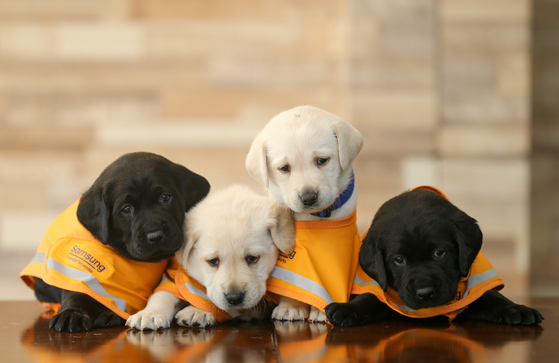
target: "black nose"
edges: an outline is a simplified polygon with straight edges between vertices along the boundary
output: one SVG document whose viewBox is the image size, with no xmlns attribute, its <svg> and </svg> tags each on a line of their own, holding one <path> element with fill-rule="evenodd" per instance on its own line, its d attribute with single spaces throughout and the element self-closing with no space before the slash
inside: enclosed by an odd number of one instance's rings
<svg viewBox="0 0 559 363">
<path fill-rule="evenodd" d="M 311 206 L 315 204 L 317 200 L 318 196 L 318 194 L 314 192 L 307 192 L 299 196 L 304 205 L 307 206 Z"/>
<path fill-rule="evenodd" d="M 151 232 L 147 234 L 147 238 L 148 242 L 153 243 L 157 243 L 162 241 L 164 237 L 165 236 L 163 231 L 159 230 L 160 231 Z"/>
<path fill-rule="evenodd" d="M 245 292 L 236 292 L 232 293 L 225 293 L 226 300 L 227 300 L 229 304 L 234 305 L 238 305 L 242 303 L 244 299 Z"/>
<path fill-rule="evenodd" d="M 416 290 L 417 297 L 422 300 L 427 300 L 431 298 L 434 294 L 434 288 L 432 287 L 425 287 Z"/>
</svg>

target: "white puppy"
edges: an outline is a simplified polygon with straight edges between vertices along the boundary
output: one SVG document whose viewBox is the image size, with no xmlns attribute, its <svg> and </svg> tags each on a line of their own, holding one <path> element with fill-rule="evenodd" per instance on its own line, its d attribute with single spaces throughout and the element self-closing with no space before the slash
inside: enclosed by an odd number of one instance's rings
<svg viewBox="0 0 559 363">
<path fill-rule="evenodd" d="M 177 253 L 177 259 L 189 275 L 206 288 L 207 298 L 220 309 L 234 316 L 239 316 L 239 310 L 246 310 L 239 318 L 246 320 L 261 318 L 262 309 L 254 309 L 266 294 L 266 281 L 277 261 L 279 250 L 288 254 L 294 249 L 294 224 L 290 211 L 279 205 L 271 198 L 259 195 L 244 186 L 236 185 L 210 195 L 186 214 L 185 243 Z M 174 315 L 179 325 L 194 327 L 215 325 L 217 321 L 213 314 L 190 305 L 184 308 L 185 302 L 166 291 L 159 291 L 151 296 L 145 309 L 129 318 L 127 322 L 127 326 L 141 330 L 154 330 L 169 327 Z"/>
<path fill-rule="evenodd" d="M 266 186 L 271 196 L 294 212 L 294 218 L 299 221 L 318 220 L 334 220 L 346 218 L 352 214 L 356 207 L 357 193 L 353 183 L 353 170 L 351 163 L 362 148 L 363 140 L 361 133 L 339 117 L 321 109 L 310 106 L 300 106 L 281 113 L 274 117 L 256 137 L 252 144 L 246 160 L 246 166 L 249 174 Z M 308 305 L 282 296 L 279 306 L 273 312 L 273 318 L 280 320 L 302 320 L 310 316 L 312 320 L 326 321 L 325 313 L 313 308 L 310 312 Z"/>
</svg>

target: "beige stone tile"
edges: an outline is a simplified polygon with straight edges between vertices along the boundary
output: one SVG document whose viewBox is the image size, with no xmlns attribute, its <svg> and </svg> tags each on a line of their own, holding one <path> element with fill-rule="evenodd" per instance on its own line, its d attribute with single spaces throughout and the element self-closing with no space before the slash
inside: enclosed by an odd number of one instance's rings
<svg viewBox="0 0 559 363">
<path fill-rule="evenodd" d="M 0 247 L 3 252 L 32 252 L 36 250 L 41 241 L 44 234 L 48 227 L 52 222 L 63 210 L 56 212 L 48 210 L 11 210 L 3 209 L 0 215 Z"/>
<path fill-rule="evenodd" d="M 527 124 L 529 120 L 530 106 L 530 102 L 528 98 L 524 96 L 513 94 L 499 93 L 491 90 L 477 89 L 472 88 L 467 91 L 463 89 L 459 91 L 449 90 L 443 97 L 443 116 L 446 123 L 486 124 L 490 123 L 495 124 L 505 124 L 509 125 L 516 124 Z"/>
<path fill-rule="evenodd" d="M 34 19 L 62 19 L 66 18 L 89 19 L 95 18 L 100 13 L 100 4 L 98 1 L 84 0 L 66 0 L 46 1 L 24 0 L 13 1 L 9 0 L 2 0 L 0 3 L 0 17 L 13 19 L 15 18 Z"/>
<path fill-rule="evenodd" d="M 7 59 L 20 60 L 52 60 L 54 56 L 54 44 L 55 36 L 53 26 L 47 23 L 41 23 L 27 21 L 23 22 L 5 22 L 0 25 L 0 57 L 5 60 Z"/>
<path fill-rule="evenodd" d="M 101 94 L 152 94 L 161 89 L 183 87 L 198 87 L 207 85 L 207 73 L 204 64 L 196 60 L 183 60 L 179 62 L 172 61 L 164 64 L 157 62 L 90 62 L 22 62 L 4 63 L 0 71 L 0 92 L 37 95 L 67 94 L 76 95 Z"/>
<path fill-rule="evenodd" d="M 360 92 L 354 95 L 353 99 L 354 111 L 354 116 L 356 120 L 356 125 L 371 130 L 405 130 L 408 132 L 426 132 L 433 131 L 438 121 L 438 105 L 436 93 L 427 91 L 425 92 L 374 92 Z"/>
<path fill-rule="evenodd" d="M 137 61 L 143 59 L 146 53 L 145 34 L 145 28 L 141 23 L 110 21 L 103 22 L 66 22 L 57 24 L 55 28 L 55 56 L 62 61 Z"/>
<path fill-rule="evenodd" d="M 459 23 L 527 23 L 530 18 L 530 1 L 526 0 L 495 0 L 491 1 L 477 0 L 466 1 L 456 0 L 444 0 L 440 2 L 440 19 L 444 22 Z"/>
<path fill-rule="evenodd" d="M 496 158 L 442 158 L 442 174 L 444 187 L 448 196 L 452 198 L 452 194 L 468 199 L 485 199 L 489 201 L 498 200 L 502 201 L 513 200 L 527 201 L 529 190 L 529 176 L 530 170 L 528 160 L 522 157 Z"/>
<path fill-rule="evenodd" d="M 526 125 L 518 124 L 507 124 L 495 125 L 478 123 L 465 125 L 461 124 L 452 125 L 446 123 L 442 128 L 438 136 L 438 147 L 442 155 L 449 156 L 472 156 L 476 157 L 485 156 L 521 156 L 525 155 L 529 152 L 530 144 L 530 136 Z"/>
<path fill-rule="evenodd" d="M 440 45 L 446 54 L 468 54 L 491 55 L 498 54 L 502 52 L 527 52 L 530 42 L 530 31 L 526 23 L 496 23 L 486 24 L 474 23 L 470 24 L 446 22 L 440 33 L 441 34 Z"/>
<path fill-rule="evenodd" d="M 393 92 L 410 92 L 410 90 L 418 90 L 418 92 L 427 92 L 436 88 L 437 81 L 437 74 L 434 65 L 431 61 L 425 60 L 406 59 L 405 57 L 393 58 L 387 57 L 380 59 L 359 59 L 351 61 L 351 83 L 358 92 L 364 91 Z"/>
<path fill-rule="evenodd" d="M 66 149 L 73 150 L 78 150 L 82 148 L 93 141 L 93 133 L 91 129 L 87 127 L 77 127 L 37 126 L 25 127 L 8 127 L 4 128 L 0 137 L 0 142 L 6 147 L 27 147 L 31 149 L 42 148 L 48 148 L 56 150 Z"/>
<path fill-rule="evenodd" d="M 452 95 L 455 94 L 461 95 L 467 92 L 487 92 L 495 87 L 496 61 L 486 53 L 478 55 L 474 54 L 461 55 L 449 53 L 443 56 L 441 62 L 442 62 L 441 73 L 442 91 L 444 95 L 444 103 L 449 98 L 448 94 Z"/>
<path fill-rule="evenodd" d="M 21 209 L 34 210 L 38 208 L 48 208 L 51 206 L 51 202 L 48 191 L 48 182 L 37 180 L 30 180 L 30 178 L 21 177 L 15 180 L 7 180 L 3 177 L 0 181 L 0 211 L 10 209 Z"/>
<path fill-rule="evenodd" d="M 210 82 L 217 87 L 240 88 L 258 88 L 262 89 L 281 88 L 314 87 L 319 88 L 337 85 L 342 85 L 344 69 L 340 60 L 332 60 L 319 57 L 312 59 L 277 60 L 263 59 L 247 59 L 247 57 L 237 57 L 233 58 L 221 57 L 209 61 L 208 70 Z"/>
<path fill-rule="evenodd" d="M 345 89 L 333 85 L 328 88 L 314 87 L 292 89 L 288 88 L 252 89 L 235 88 L 171 89 L 162 92 L 161 101 L 162 115 L 167 118 L 195 118 L 229 119 L 243 116 L 245 108 L 253 108 L 257 107 L 278 110 L 269 118 L 282 111 L 304 104 L 308 104 L 326 109 L 333 113 L 341 114 L 345 103 Z"/>
<path fill-rule="evenodd" d="M 306 2 L 284 3 L 280 6 L 273 0 L 226 0 L 214 2 L 205 2 L 174 0 L 141 0 L 137 2 L 135 16 L 142 18 L 176 18 L 199 19 L 217 19 L 223 21 L 234 19 L 242 20 L 259 18 L 265 21 L 281 19 L 295 19 L 330 18 L 336 17 L 346 12 L 348 1 L 327 0 L 318 2 Z"/>
<path fill-rule="evenodd" d="M 135 4 L 133 0 L 101 0 L 100 9 L 100 14 L 102 18 L 107 19 L 128 19 L 132 18 Z"/>
<path fill-rule="evenodd" d="M 365 126 L 360 126 L 360 121 L 355 123 L 363 135 L 364 139 L 364 144 L 362 154 L 370 156 L 377 156 L 398 158 L 410 154 L 429 154 L 434 153 L 437 149 L 437 140 L 434 133 L 430 132 L 397 130 L 383 130 L 371 129 Z"/>
</svg>

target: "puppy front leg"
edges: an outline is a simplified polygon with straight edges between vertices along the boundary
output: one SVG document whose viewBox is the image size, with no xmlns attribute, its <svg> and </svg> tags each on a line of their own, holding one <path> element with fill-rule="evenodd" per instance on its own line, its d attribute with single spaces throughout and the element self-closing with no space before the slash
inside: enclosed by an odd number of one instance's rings
<svg viewBox="0 0 559 363">
<path fill-rule="evenodd" d="M 310 311 L 310 307 L 309 305 L 293 299 L 281 295 L 278 306 L 273 310 L 272 315 L 272 319 L 279 320 L 290 320 L 288 321 L 307 320 L 309 317 Z"/>
<path fill-rule="evenodd" d="M 126 325 L 133 329 L 142 330 L 156 330 L 168 328 L 170 327 L 173 317 L 178 310 L 184 307 L 188 303 L 176 297 L 171 293 L 163 291 L 160 291 L 153 294 L 149 299 L 146 307 L 141 311 L 129 317 L 126 323 Z"/>
<path fill-rule="evenodd" d="M 468 306 L 468 308 L 458 316 L 461 319 L 465 319 L 488 322 L 501 324 L 516 325 L 535 325 L 541 323 L 544 319 L 539 311 L 523 305 L 516 304 L 498 292 L 491 289 L 485 293 L 478 299 Z"/>
<path fill-rule="evenodd" d="M 385 320 L 397 316 L 397 313 L 381 301 L 374 295 L 369 293 L 365 293 L 357 296 L 351 301 L 347 303 L 332 303 L 326 306 L 325 310 L 327 318 L 333 325 L 338 326 L 346 327 L 369 324 L 370 323 Z"/>
<path fill-rule="evenodd" d="M 83 293 L 75 292 L 61 289 L 61 305 L 59 313 L 52 318 L 49 324 L 50 329 L 60 332 L 78 332 L 89 331 L 96 327 L 112 327 L 121 325 L 125 321 L 116 314 L 102 304 L 91 297 Z"/>
</svg>

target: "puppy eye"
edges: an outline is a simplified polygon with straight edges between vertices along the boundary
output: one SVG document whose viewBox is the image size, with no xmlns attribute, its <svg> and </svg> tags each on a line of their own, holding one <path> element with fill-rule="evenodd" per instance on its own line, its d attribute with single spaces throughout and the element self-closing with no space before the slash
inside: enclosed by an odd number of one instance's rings
<svg viewBox="0 0 559 363">
<path fill-rule="evenodd" d="M 320 166 L 323 165 L 327 164 L 329 162 L 330 158 L 317 158 L 316 160 L 316 164 Z"/>
<path fill-rule="evenodd" d="M 433 253 L 433 257 L 436 258 L 441 258 L 445 255 L 445 251 L 441 250 L 435 250 Z"/>
<path fill-rule="evenodd" d="M 212 258 L 214 259 L 207 260 L 207 262 L 210 266 L 214 267 L 218 267 L 219 266 L 219 262 L 220 262 L 219 258 Z"/>
<path fill-rule="evenodd" d="M 405 264 L 406 262 L 405 258 L 402 256 L 398 256 L 393 260 L 396 265 L 400 266 Z"/>
<path fill-rule="evenodd" d="M 285 173 L 290 172 L 290 169 L 291 171 L 289 164 L 288 166 L 287 164 L 279 168 L 279 170 Z"/>
<path fill-rule="evenodd" d="M 168 203 L 171 199 L 171 195 L 167 194 L 162 194 L 160 198 L 160 202 L 163 203 Z"/>
<path fill-rule="evenodd" d="M 122 208 L 121 212 L 126 215 L 128 215 L 132 213 L 133 211 L 132 207 L 130 205 L 126 205 Z"/>
<path fill-rule="evenodd" d="M 259 256 L 258 256 L 248 255 L 250 256 L 246 256 L 245 259 L 248 264 L 254 264 L 259 260 Z"/>
</svg>

